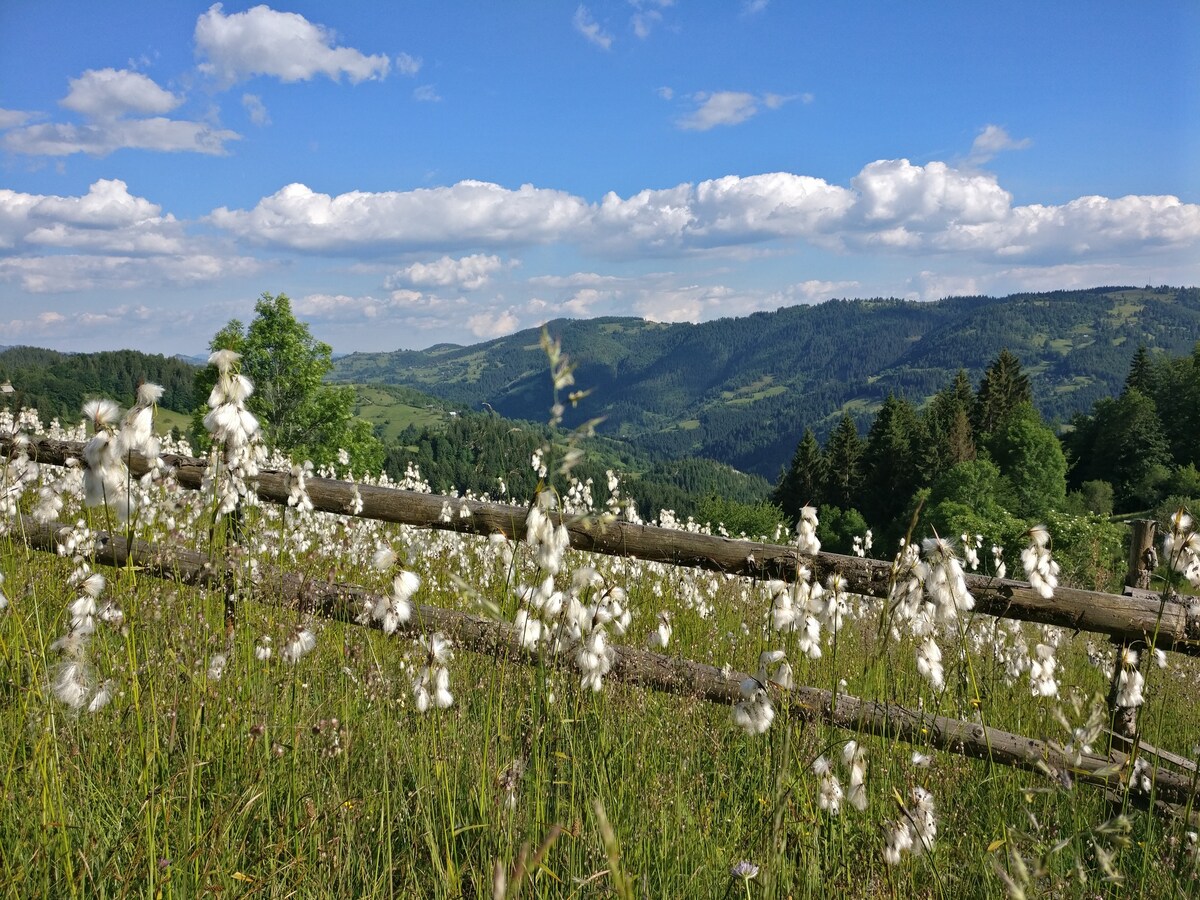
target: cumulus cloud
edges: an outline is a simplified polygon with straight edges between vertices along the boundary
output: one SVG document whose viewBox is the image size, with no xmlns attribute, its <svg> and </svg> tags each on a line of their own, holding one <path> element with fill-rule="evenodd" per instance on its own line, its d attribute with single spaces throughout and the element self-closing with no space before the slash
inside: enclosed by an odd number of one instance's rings
<svg viewBox="0 0 1200 900">
<path fill-rule="evenodd" d="M 194 33 L 197 54 L 206 60 L 200 64 L 200 69 L 227 86 L 258 75 L 275 77 L 284 82 L 307 81 L 320 74 L 338 82 L 344 74 L 353 83 L 386 77 L 390 67 L 390 59 L 384 54 L 367 55 L 355 49 L 335 45 L 336 36 L 329 30 L 308 20 L 300 14 L 280 12 L 261 4 L 244 12 L 225 15 L 221 3 L 216 3 L 198 18 Z"/>
<path fill-rule="evenodd" d="M 36 195 L 0 189 L 0 280 L 16 283 L 30 293 L 81 291 L 101 287 L 123 288 L 165 284 L 187 284 L 262 271 L 266 264 L 254 259 L 221 252 L 212 242 L 189 239 L 181 222 L 147 199 L 133 195 L 123 181 L 102 179 L 92 184 L 83 196 Z"/>
<path fill-rule="evenodd" d="M 429 84 L 419 86 L 413 90 L 413 98 L 419 102 L 439 102 L 443 99 L 438 93 L 435 85 Z"/>
<path fill-rule="evenodd" d="M 479 290 L 489 282 L 493 274 L 504 269 L 506 265 L 499 256 L 493 255 L 474 254 L 456 259 L 446 256 L 429 263 L 417 262 L 401 269 L 388 277 L 386 285 L 390 288 L 402 285 L 413 287 L 436 287 L 472 291 Z"/>
<path fill-rule="evenodd" d="M 488 182 L 464 181 L 451 186 L 402 192 L 351 192 L 334 197 L 313 191 L 303 184 L 290 184 L 248 210 L 216 209 L 209 217 L 212 223 L 246 240 L 292 249 L 338 254 L 405 252 L 434 248 L 446 251 L 484 247 L 516 246 L 551 242 L 576 229 L 588 214 L 585 201 L 561 191 L 536 188 L 527 184 L 513 191 Z"/>
<path fill-rule="evenodd" d="M 1003 127 L 990 124 L 983 128 L 974 140 L 967 160 L 969 165 L 982 165 L 989 161 L 1001 152 L 1012 150 L 1020 150 L 1025 149 L 1032 145 L 1032 141 L 1028 138 L 1017 140 L 1012 138 Z"/>
<path fill-rule="evenodd" d="M 573 27 L 586 39 L 595 46 L 605 50 L 610 50 L 614 39 L 611 34 L 605 32 L 586 7 L 581 4 L 577 9 L 572 20 Z"/>
<path fill-rule="evenodd" d="M 151 116 L 165 114 L 179 106 L 183 99 L 162 88 L 146 75 L 134 71 L 106 68 L 97 70 L 87 70 L 77 78 L 70 80 L 68 94 L 60 103 L 65 107 L 94 120 L 109 120 L 132 114 Z"/>
<path fill-rule="evenodd" d="M 485 311 L 470 316 L 467 320 L 467 325 L 472 334 L 478 338 L 487 339 L 498 337 L 514 332 L 521 327 L 521 321 L 514 309 L 510 308 L 505 310 L 495 311 Z"/>
<path fill-rule="evenodd" d="M 8 190 L 0 190 L 0 252 L 25 247 L 88 248 L 95 252 L 156 254 L 181 252 L 182 227 L 171 215 L 162 216 L 160 207 L 146 199 L 132 195 L 123 181 L 102 179 L 91 185 L 87 194 L 76 197 L 25 194 Z"/>
<path fill-rule="evenodd" d="M 844 187 L 814 177 L 784 172 L 725 177 L 622 196 L 610 192 L 595 204 L 568 193 L 526 185 L 514 191 L 488 182 L 466 181 L 447 187 L 400 192 L 321 194 L 300 183 L 287 186 L 248 210 L 215 209 L 208 221 L 246 241 L 287 250 L 362 257 L 409 254 L 431 250 L 445 255 L 446 261 L 408 269 L 392 278 L 446 279 L 460 289 L 496 270 L 472 274 L 468 266 L 494 266 L 483 250 L 569 243 L 612 258 L 646 258 L 718 253 L 729 257 L 805 243 L 825 249 L 892 254 L 948 254 L 1007 265 L 1073 261 L 1116 254 L 1135 255 L 1200 245 L 1200 207 L 1171 196 L 1083 197 L 1061 205 L 1012 206 L 1012 197 L 991 174 L 934 161 L 921 166 L 901 159 L 870 162 Z"/>
<path fill-rule="evenodd" d="M 29 155 L 64 156 L 80 153 L 101 157 L 120 149 L 140 149 L 164 152 L 193 152 L 211 155 L 225 155 L 227 143 L 241 137 L 236 133 L 201 122 L 172 119 L 153 114 L 169 112 L 181 103 L 182 99 L 163 89 L 146 76 L 136 72 L 110 69 L 89 70 L 70 82 L 70 90 L 60 104 L 89 120 L 82 124 L 48 122 L 11 128 L 3 135 L 2 144 L 8 151 Z"/>
<path fill-rule="evenodd" d="M 730 126 L 742 123 L 758 114 L 762 107 L 777 109 L 796 97 L 774 93 L 766 93 L 761 96 L 745 92 L 731 91 L 696 92 L 689 97 L 695 109 L 675 120 L 677 126 L 684 130 L 706 131 L 719 126 Z M 799 95 L 806 102 L 811 102 L 812 95 Z"/>
</svg>

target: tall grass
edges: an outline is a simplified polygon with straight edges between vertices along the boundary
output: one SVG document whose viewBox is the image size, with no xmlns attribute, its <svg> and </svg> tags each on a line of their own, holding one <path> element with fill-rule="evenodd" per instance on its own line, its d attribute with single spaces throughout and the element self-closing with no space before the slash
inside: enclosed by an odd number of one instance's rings
<svg viewBox="0 0 1200 900">
<path fill-rule="evenodd" d="M 748 735 L 734 725 L 729 708 L 612 683 L 592 692 L 570 667 L 525 664 L 457 649 L 450 666 L 453 706 L 419 713 L 412 683 L 423 662 L 415 642 L 349 623 L 309 621 L 301 612 L 240 599 L 234 630 L 226 632 L 226 596 L 131 568 L 110 569 L 104 594 L 125 613 L 120 627 L 98 625 L 85 656 L 92 688 L 111 682 L 112 701 L 93 712 L 63 705 L 52 690 L 64 652 L 51 646 L 68 630 L 77 559 L 33 552 L 11 532 L 0 540 L 0 569 L 9 603 L 0 620 L 0 890 L 13 897 L 116 896 L 642 897 L 1189 896 L 1200 890 L 1191 825 L 1059 779 L 933 751 L 927 765 L 907 743 L 857 736 L 865 751 L 867 808 L 823 811 L 813 762 L 825 756 L 845 786 L 842 748 L 855 734 L 777 717 L 764 735 Z M 522 586 L 541 578 L 525 547 L 284 508 L 249 508 L 238 527 L 238 541 L 211 528 L 211 498 L 152 483 L 130 529 L 160 545 L 193 547 L 242 564 L 252 584 L 257 560 L 320 581 L 353 581 L 385 593 L 391 576 L 368 565 L 375 548 L 390 545 L 422 580 L 418 602 L 514 618 Z M 945 642 L 946 687 L 936 692 L 916 669 L 913 639 L 879 641 L 879 606 L 853 598 L 853 613 L 819 660 L 788 650 L 797 682 L 969 719 L 1066 744 L 1105 691 L 1111 664 L 1089 636 L 1056 633 L 1059 696 L 1034 698 L 1026 676 L 1012 681 L 995 647 L 1013 636 L 978 616 L 958 643 Z M 605 584 L 623 587 L 635 617 L 624 642 L 644 645 L 665 609 L 675 627 L 667 653 L 753 673 L 763 651 L 790 644 L 770 629 L 768 585 L 689 570 L 571 552 L 556 582 L 564 588 L 580 565 L 594 567 Z M 1196 663 L 1173 655 L 1166 670 L 1152 670 L 1141 718 L 1145 741 L 1187 756 L 1200 738 Z M 928 852 L 884 863 L 890 827 L 914 815 L 913 788 L 928 789 L 935 803 L 938 838 Z M 60 519 L 108 527 L 103 510 L 85 510 L 68 484 Z M 317 647 L 291 665 L 280 651 L 301 626 L 314 630 Z M 25 492 L 27 510 L 41 485 L 63 476 L 46 468 Z M 1042 628 L 1021 627 L 1028 648 L 1050 639 Z"/>
</svg>

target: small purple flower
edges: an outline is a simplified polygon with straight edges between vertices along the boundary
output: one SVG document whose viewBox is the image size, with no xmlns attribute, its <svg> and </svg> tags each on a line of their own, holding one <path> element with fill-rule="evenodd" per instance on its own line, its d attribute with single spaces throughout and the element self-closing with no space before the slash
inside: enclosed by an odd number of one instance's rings
<svg viewBox="0 0 1200 900">
<path fill-rule="evenodd" d="M 748 860 L 741 860 L 732 867 L 731 872 L 733 877 L 748 881 L 756 877 L 759 871 L 759 866 Z"/>
</svg>

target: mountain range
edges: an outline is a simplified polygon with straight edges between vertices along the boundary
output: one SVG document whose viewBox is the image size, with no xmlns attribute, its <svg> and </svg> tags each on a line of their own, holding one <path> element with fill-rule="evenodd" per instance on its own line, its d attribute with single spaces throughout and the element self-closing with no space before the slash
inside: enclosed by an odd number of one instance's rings
<svg viewBox="0 0 1200 900">
<path fill-rule="evenodd" d="M 575 366 L 573 390 L 591 391 L 576 407 L 568 407 L 565 425 L 603 416 L 600 432 L 629 441 L 655 458 L 708 457 L 774 480 L 807 426 L 822 436 L 847 412 L 864 428 L 890 391 L 922 404 L 964 367 L 974 382 L 1004 347 L 1017 354 L 1030 378 L 1036 404 L 1048 421 L 1063 423 L 1101 398 L 1118 393 L 1136 348 L 1179 354 L 1190 352 L 1200 339 L 1200 288 L 1103 287 L 1002 297 L 962 296 L 929 303 L 896 299 L 840 300 L 694 324 L 662 324 L 635 318 L 561 319 L 544 326 Z M 469 408 L 490 408 L 509 418 L 546 421 L 552 401 L 552 386 L 538 328 L 470 346 L 442 344 L 418 351 L 349 354 L 335 361 L 333 380 L 404 385 Z"/>
</svg>

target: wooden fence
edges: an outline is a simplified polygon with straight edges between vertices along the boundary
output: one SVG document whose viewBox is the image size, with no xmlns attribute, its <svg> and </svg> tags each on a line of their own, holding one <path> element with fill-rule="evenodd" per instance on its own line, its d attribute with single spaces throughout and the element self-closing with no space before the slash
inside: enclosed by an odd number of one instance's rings
<svg viewBox="0 0 1200 900">
<path fill-rule="evenodd" d="M 1134 760 L 1140 755 L 1153 761 L 1144 774 L 1153 781 L 1156 803 L 1192 809 L 1200 797 L 1192 764 L 1141 744 L 1135 755 L 1114 750 L 1108 754 L 1073 752 L 1054 742 L 1034 739 L 972 722 L 811 687 L 780 688 L 771 685 L 774 702 L 791 720 L 821 723 L 1041 773 L 1063 784 L 1078 782 L 1107 789 L 1115 798 L 1126 798 L 1136 805 L 1147 805 L 1149 795 L 1129 792 Z M 230 562 L 215 562 L 206 554 L 181 548 L 167 548 L 101 531 L 95 535 L 94 562 L 119 567 L 134 564 L 142 573 L 195 585 L 334 620 L 355 624 L 366 603 L 384 599 L 353 585 L 318 581 L 260 565 L 254 584 L 245 584 L 245 570 Z M 706 664 L 615 644 L 613 666 L 606 679 L 723 705 L 737 703 L 745 673 L 726 672 Z M 411 619 L 400 628 L 410 633 L 443 632 L 464 650 L 528 665 L 537 658 L 523 647 L 515 626 L 454 610 L 415 604 Z M 71 527 L 64 523 L 39 523 L 24 515 L 14 522 L 8 536 L 40 551 L 56 552 L 62 534 Z M 572 669 L 569 659 L 551 656 L 545 664 Z"/>
<path fill-rule="evenodd" d="M 893 562 L 822 552 L 815 556 L 800 555 L 793 546 L 734 539 L 594 517 L 581 517 L 552 513 L 568 530 L 573 549 L 698 568 L 752 578 L 794 581 L 801 563 L 821 580 L 836 572 L 844 578 L 847 592 L 887 598 L 895 575 Z M 1061 587 L 1047 600 L 1022 581 L 967 574 L 966 583 L 975 600 L 975 611 L 989 615 L 1105 635 L 1117 644 L 1147 645 L 1200 657 L 1200 606 L 1161 598 L 1133 597 Z M 516 541 L 524 536 L 528 507 L 469 500 L 321 478 L 309 478 L 306 490 L 316 510 L 348 515 L 361 502 L 358 517 L 480 535 L 500 533 Z M 292 486 L 292 476 L 286 471 L 264 471 L 251 482 L 259 498 L 286 505 Z M 83 444 L 40 439 L 29 448 L 37 461 L 59 465 L 81 457 Z M 162 458 L 184 488 L 199 489 L 208 464 L 204 459 L 169 455 Z M 136 475 L 147 471 L 148 461 L 134 456 L 129 466 Z M 0 452 L 10 452 L 8 445 L 0 441 Z"/>
</svg>

